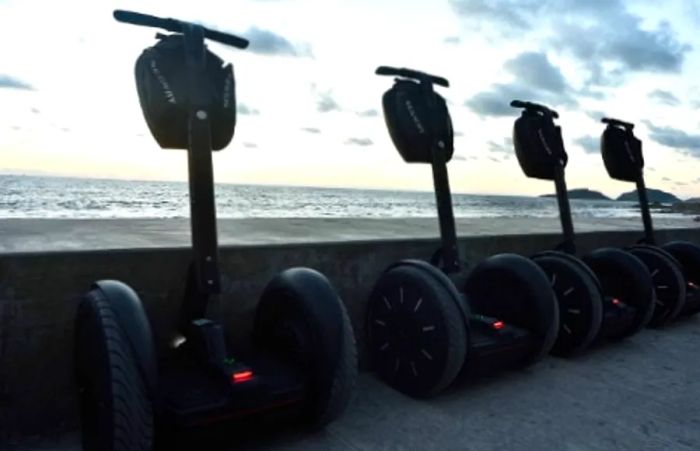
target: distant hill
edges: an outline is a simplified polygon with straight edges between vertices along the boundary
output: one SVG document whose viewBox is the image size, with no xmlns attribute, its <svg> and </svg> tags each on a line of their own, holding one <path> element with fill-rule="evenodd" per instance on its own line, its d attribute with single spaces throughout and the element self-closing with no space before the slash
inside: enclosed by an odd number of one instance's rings
<svg viewBox="0 0 700 451">
<path fill-rule="evenodd" d="M 680 199 L 671 193 L 656 189 L 647 188 L 647 196 L 650 203 L 667 203 L 665 204 L 681 202 L 681 199 Z M 621 201 L 638 201 L 638 198 L 636 190 L 621 194 L 616 200 Z"/>
<path fill-rule="evenodd" d="M 568 191 L 570 199 L 576 199 L 599 200 L 613 200 L 600 192 L 591 190 L 586 188 L 581 188 L 579 189 L 572 189 Z M 545 198 L 556 197 L 556 194 L 547 194 L 539 196 Z"/>
</svg>

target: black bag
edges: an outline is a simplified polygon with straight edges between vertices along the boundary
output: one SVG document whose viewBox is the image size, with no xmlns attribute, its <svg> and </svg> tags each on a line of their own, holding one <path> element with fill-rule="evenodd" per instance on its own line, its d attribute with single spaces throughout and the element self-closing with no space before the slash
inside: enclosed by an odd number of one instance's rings
<svg viewBox="0 0 700 451">
<path fill-rule="evenodd" d="M 556 166 L 566 167 L 568 159 L 562 140 L 561 127 L 555 125 L 551 117 L 538 111 L 524 110 L 521 116 L 514 122 L 513 139 L 517 159 L 527 177 L 551 180 L 554 179 L 554 170 Z"/>
<path fill-rule="evenodd" d="M 385 121 L 392 141 L 404 160 L 409 163 L 432 163 L 431 148 L 436 139 L 444 143 L 445 161 L 449 161 L 452 157 L 454 151 L 452 122 L 444 98 L 435 92 L 435 106 L 437 117 L 433 118 L 432 124 L 437 124 L 437 129 L 432 131 L 431 118 L 423 89 L 417 82 L 399 79 L 394 84 L 383 96 L 383 109 Z"/>
<path fill-rule="evenodd" d="M 625 129 L 612 125 L 608 125 L 604 131 L 601 138 L 602 155 L 607 172 L 612 178 L 623 181 L 636 182 L 644 166 L 644 162 L 642 152 L 642 142 L 634 136 L 632 130 Z"/>
<path fill-rule="evenodd" d="M 151 133 L 162 148 L 181 149 L 188 149 L 188 118 L 190 103 L 187 68 L 184 50 L 184 37 L 180 34 L 158 35 L 159 42 L 153 46 L 145 49 L 136 61 L 135 72 L 137 88 L 140 104 Z M 224 61 L 207 49 L 206 54 L 206 75 L 208 99 L 208 110 L 211 127 L 212 150 L 221 150 L 229 144 L 233 136 L 236 120 L 235 82 L 231 63 L 224 66 Z"/>
</svg>

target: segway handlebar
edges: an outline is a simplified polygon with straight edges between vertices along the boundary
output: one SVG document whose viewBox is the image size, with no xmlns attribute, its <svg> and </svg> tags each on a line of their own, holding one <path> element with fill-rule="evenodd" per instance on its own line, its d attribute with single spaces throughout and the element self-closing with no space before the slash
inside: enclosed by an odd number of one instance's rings
<svg viewBox="0 0 700 451">
<path fill-rule="evenodd" d="M 614 126 L 620 126 L 624 128 L 624 129 L 628 131 L 632 131 L 634 127 L 634 124 L 620 120 L 612 118 L 608 118 L 606 117 L 601 120 L 602 123 L 607 124 Z"/>
<path fill-rule="evenodd" d="M 436 76 L 419 71 L 405 68 L 397 68 L 386 66 L 381 66 L 376 69 L 375 73 L 378 75 L 397 76 L 413 79 L 423 82 L 427 82 L 445 87 L 449 87 L 449 84 L 448 80 L 442 77 Z"/>
<path fill-rule="evenodd" d="M 143 26 L 159 28 L 172 32 L 181 33 L 189 26 L 200 26 L 203 30 L 205 38 L 238 48 L 245 49 L 249 43 L 246 39 L 230 34 L 209 29 L 205 27 L 188 22 L 170 18 L 163 18 L 131 11 L 119 10 L 115 10 L 113 14 L 114 18 L 120 22 Z"/>
<path fill-rule="evenodd" d="M 511 107 L 518 108 L 522 108 L 527 110 L 540 112 L 546 115 L 550 116 L 555 119 L 560 118 L 557 112 L 543 105 L 527 101 L 513 100 L 510 104 Z"/>
</svg>

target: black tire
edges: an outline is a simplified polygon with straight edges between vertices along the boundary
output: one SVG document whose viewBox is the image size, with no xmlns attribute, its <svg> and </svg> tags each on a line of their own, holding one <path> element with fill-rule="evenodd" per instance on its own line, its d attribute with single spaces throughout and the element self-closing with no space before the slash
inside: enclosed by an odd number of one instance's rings
<svg viewBox="0 0 700 451">
<path fill-rule="evenodd" d="M 321 428 L 341 415 L 351 400 L 357 380 L 357 352 L 354 332 L 344 304 L 327 278 L 317 271 L 307 268 L 290 268 L 277 275 L 265 288 L 257 308 L 254 327 L 254 340 L 257 345 L 284 359 L 294 361 L 308 373 L 310 394 L 305 404 L 303 421 L 314 428 Z"/>
<path fill-rule="evenodd" d="M 467 352 L 469 336 L 461 298 L 451 281 L 437 269 L 424 262 L 403 261 L 389 268 L 380 276 L 371 293 L 368 305 L 366 325 L 368 336 L 368 349 L 372 366 L 382 380 L 395 389 L 411 397 L 424 398 L 436 395 L 452 383 L 463 366 Z"/>
<path fill-rule="evenodd" d="M 685 241 L 673 241 L 660 247 L 668 252 L 681 264 L 686 281 L 686 301 L 684 307 L 681 311 L 680 316 L 687 316 L 696 314 L 700 312 L 700 247 L 691 242 Z"/>
<path fill-rule="evenodd" d="M 635 308 L 634 318 L 629 326 L 623 329 L 609 332 L 606 338 L 621 339 L 635 334 L 647 325 L 652 318 L 655 302 L 655 294 L 650 273 L 645 265 L 641 260 L 630 253 L 616 248 L 600 248 L 583 257 L 583 261 L 593 270 L 601 284 L 605 298 L 617 298 L 627 305 Z"/>
<path fill-rule="evenodd" d="M 528 258 L 514 254 L 499 254 L 482 261 L 470 271 L 465 281 L 464 290 L 469 302 L 472 313 L 493 317 L 527 330 L 535 337 L 536 345 L 531 353 L 523 358 L 522 365 L 530 365 L 542 359 L 553 348 L 559 327 L 559 314 L 557 301 L 546 275 L 540 267 Z"/>
<path fill-rule="evenodd" d="M 559 329 L 556 341 L 551 351 L 553 355 L 564 357 L 574 356 L 584 351 L 595 341 L 601 328 L 603 312 L 603 297 L 597 280 L 590 270 L 584 270 L 585 264 L 573 256 L 557 251 L 547 251 L 533 256 L 532 260 L 540 266 L 547 275 L 552 289 L 557 297 L 559 312 Z"/>
<path fill-rule="evenodd" d="M 82 300 L 78 308 L 75 324 L 75 352 L 76 376 L 79 394 L 83 449 L 87 451 L 150 451 L 153 444 L 153 406 L 148 386 L 150 377 L 141 366 L 134 345 L 140 345 L 153 350 L 150 328 L 146 320 L 146 329 L 135 335 L 130 335 L 127 331 L 134 328 L 134 324 L 127 326 L 123 324 L 121 312 L 136 318 L 146 319 L 145 313 L 140 304 L 131 302 L 137 296 L 125 285 L 109 281 L 109 296 L 99 287 L 93 288 Z M 147 342 L 143 343 L 143 337 L 147 337 Z"/>
<path fill-rule="evenodd" d="M 686 282 L 682 272 L 682 268 L 679 262 L 667 252 L 655 246 L 641 245 L 630 248 L 629 252 L 639 258 L 648 268 L 656 294 L 654 311 L 648 327 L 663 327 L 676 318 L 683 308 L 686 300 Z"/>
<path fill-rule="evenodd" d="M 603 296 L 603 291 L 602 286 L 597 276 L 591 268 L 580 258 L 574 255 L 570 254 L 566 252 L 555 250 L 548 250 L 540 253 L 537 255 L 556 255 L 562 258 L 567 260 L 589 275 L 590 279 L 594 281 L 596 286 L 600 292 L 601 296 Z"/>
</svg>

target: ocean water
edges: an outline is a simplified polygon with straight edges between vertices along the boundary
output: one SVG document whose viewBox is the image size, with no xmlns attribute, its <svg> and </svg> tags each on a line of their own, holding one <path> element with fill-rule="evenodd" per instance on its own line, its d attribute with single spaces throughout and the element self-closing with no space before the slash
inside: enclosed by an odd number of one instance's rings
<svg viewBox="0 0 700 451">
<path fill-rule="evenodd" d="M 0 175 L 0 218 L 168 218 L 189 217 L 188 187 L 184 182 L 133 181 L 32 176 Z M 216 184 L 217 214 L 222 218 L 267 217 L 343 217 L 366 218 L 416 217 L 435 217 L 436 211 L 434 194 L 430 192 L 419 192 L 322 188 Z M 452 194 L 455 217 L 556 217 L 558 213 L 555 199 L 515 196 Z M 635 217 L 639 215 L 634 202 L 576 200 L 572 201 L 572 212 L 579 217 Z"/>
</svg>

